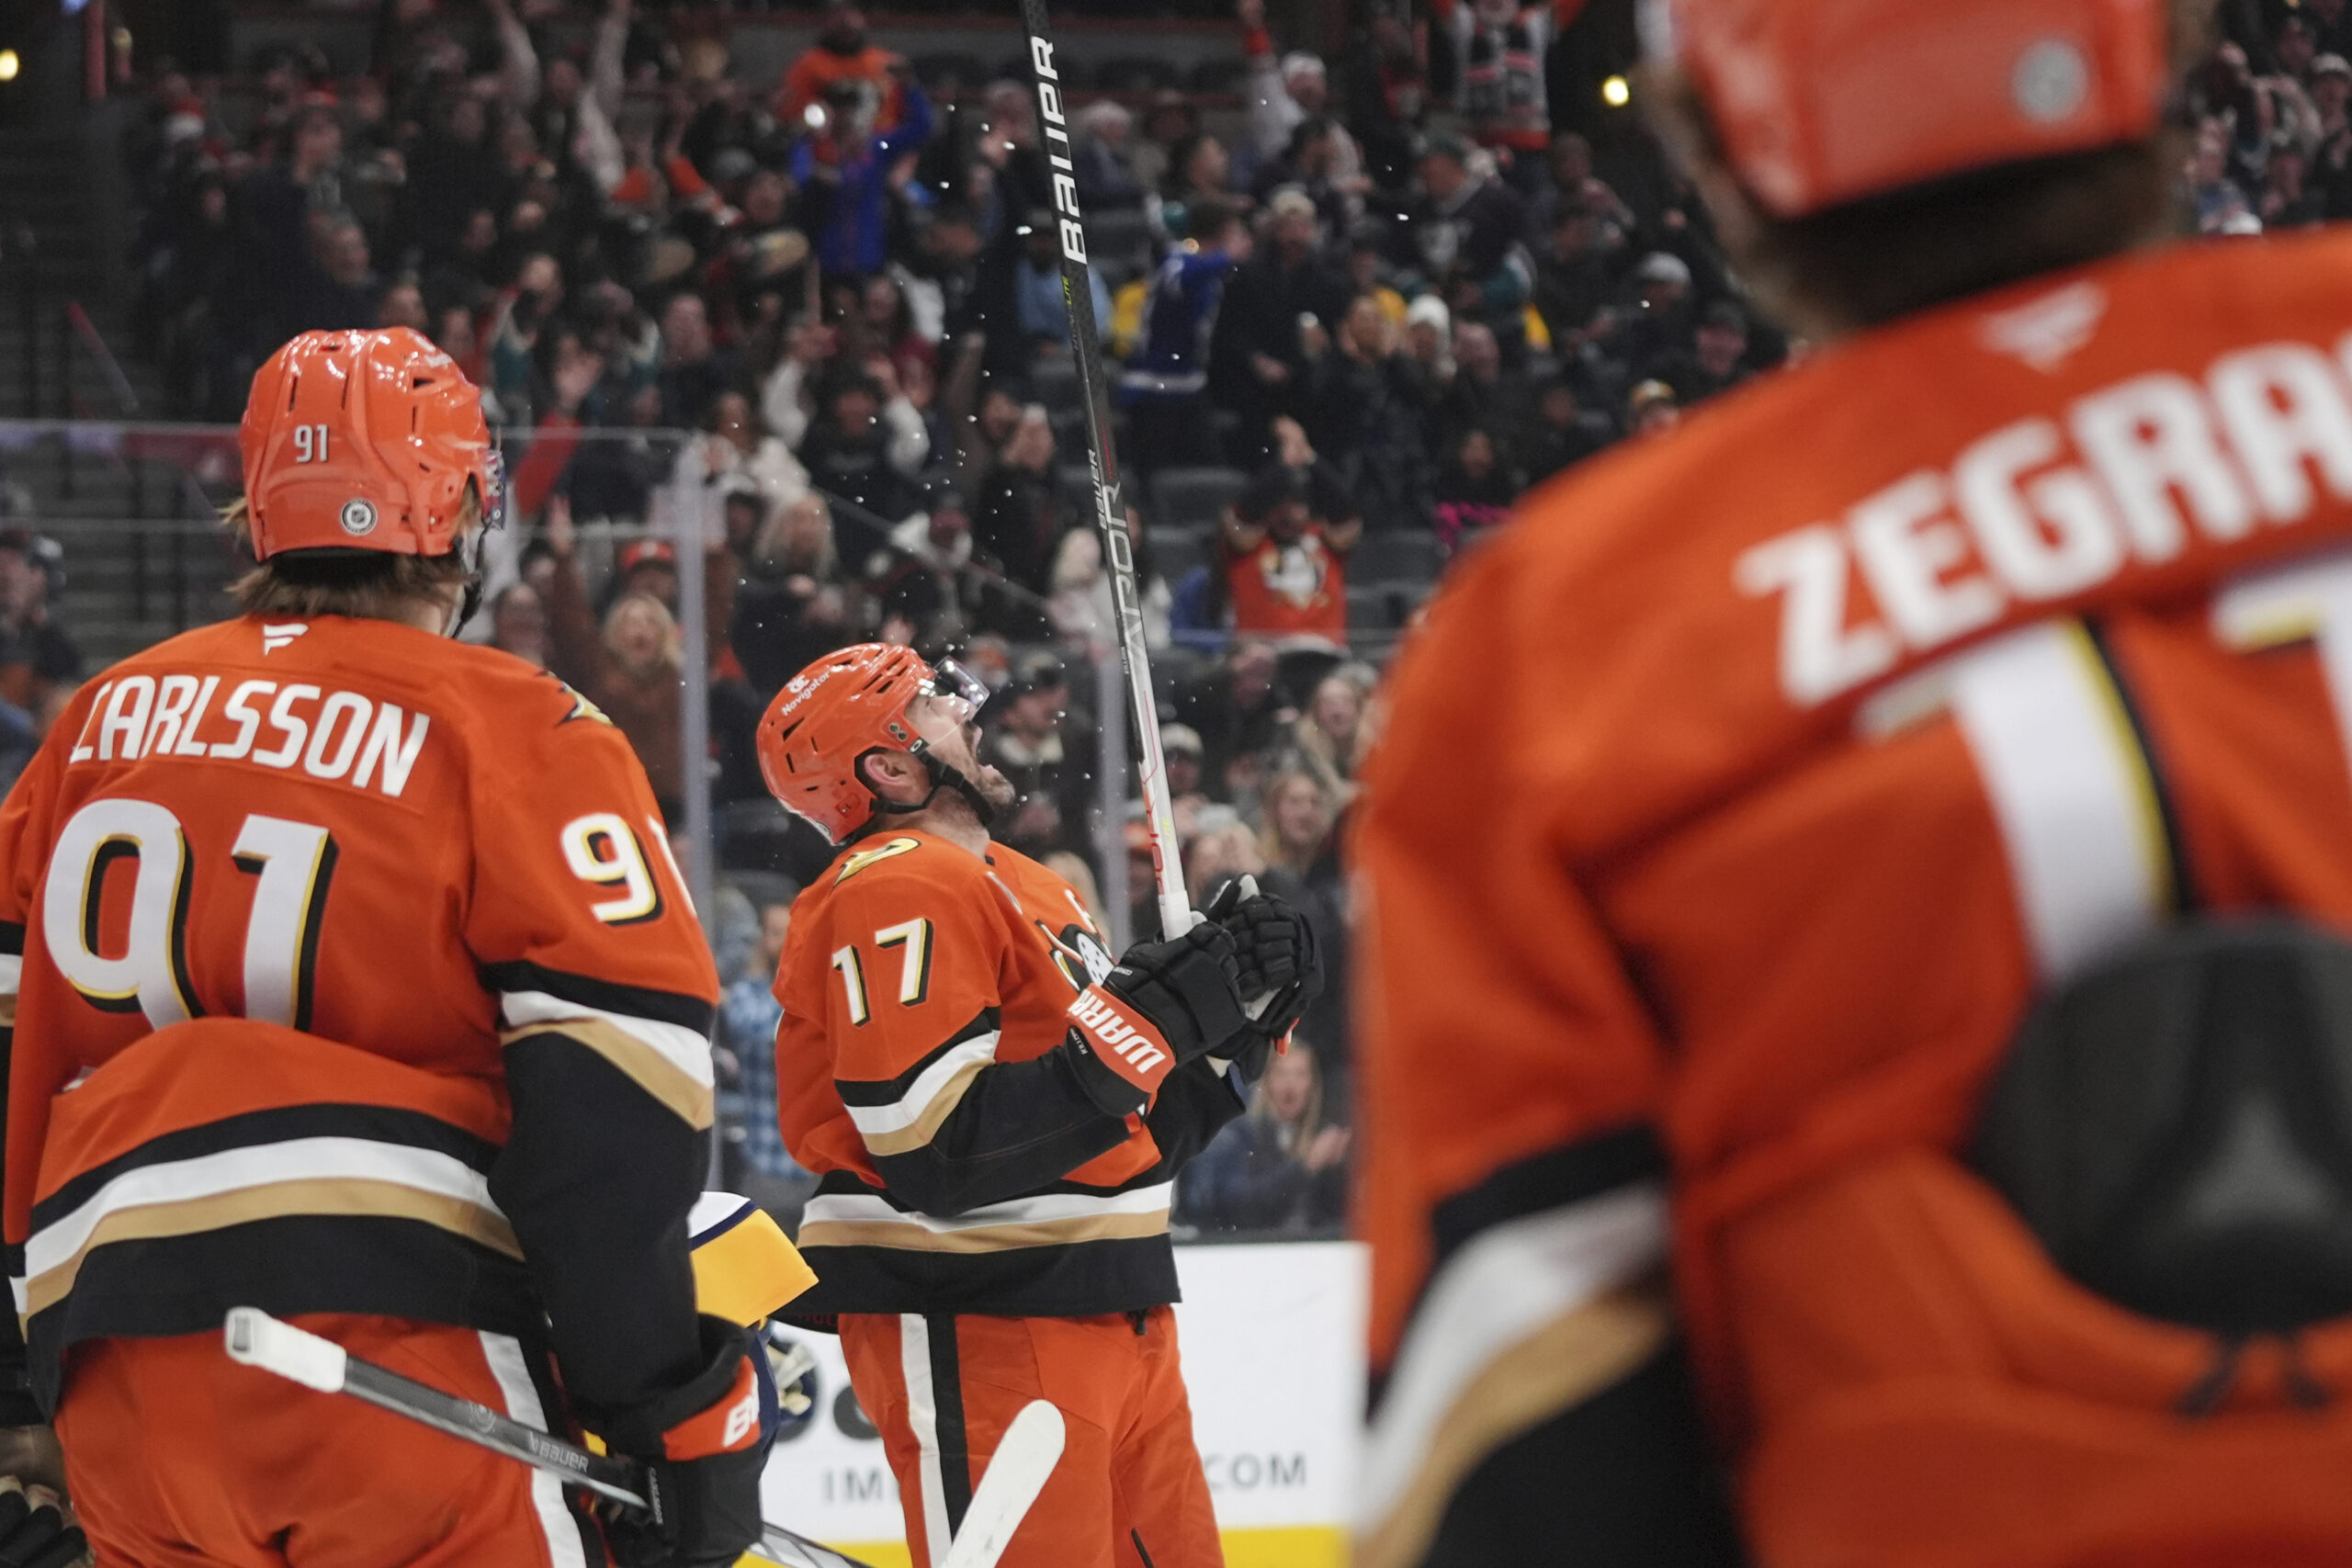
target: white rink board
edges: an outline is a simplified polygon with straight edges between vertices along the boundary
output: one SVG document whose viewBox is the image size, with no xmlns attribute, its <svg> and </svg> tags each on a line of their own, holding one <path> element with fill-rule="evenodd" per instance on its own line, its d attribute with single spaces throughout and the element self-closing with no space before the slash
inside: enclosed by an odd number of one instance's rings
<svg viewBox="0 0 2352 1568">
<path fill-rule="evenodd" d="M 1340 1527 L 1349 1518 L 1364 1387 L 1362 1350 L 1367 1305 L 1366 1256 L 1358 1243 L 1331 1242 L 1176 1247 L 1183 1301 L 1178 1307 L 1179 1337 L 1196 1431 L 1221 1528 Z M 874 1542 L 901 1539 L 902 1518 L 882 1448 L 851 1399 L 838 1342 L 831 1335 L 803 1335 L 819 1361 L 820 1416 L 793 1439 L 779 1443 L 764 1477 L 766 1517 L 802 1535 L 829 1542 Z"/>
</svg>

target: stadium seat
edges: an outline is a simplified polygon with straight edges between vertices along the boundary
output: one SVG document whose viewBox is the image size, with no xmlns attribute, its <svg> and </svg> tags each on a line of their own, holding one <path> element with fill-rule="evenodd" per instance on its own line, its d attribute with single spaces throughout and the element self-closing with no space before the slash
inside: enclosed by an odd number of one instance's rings
<svg viewBox="0 0 2352 1568">
<path fill-rule="evenodd" d="M 1099 91 L 1118 93 L 1146 93 L 1175 88 L 1180 85 L 1178 69 L 1172 62 L 1157 57 L 1117 57 L 1102 61 L 1095 73 L 1093 85 Z"/>
<path fill-rule="evenodd" d="M 927 91 L 936 93 L 981 87 L 990 79 L 990 73 L 985 62 L 976 56 L 961 52 L 939 52 L 913 56 L 910 63 L 916 77 Z"/>
<path fill-rule="evenodd" d="M 1154 568 L 1161 578 L 1173 583 L 1208 562 L 1212 535 L 1209 531 L 1186 529 L 1163 525 L 1148 530 L 1148 541 Z"/>
<path fill-rule="evenodd" d="M 745 896 L 755 910 L 773 903 L 790 903 L 799 892 L 799 885 L 792 878 L 779 872 L 750 869 L 734 869 L 721 872 L 721 880 L 733 886 Z"/>
<path fill-rule="evenodd" d="M 833 853 L 821 834 L 802 819 L 794 817 L 775 800 L 755 798 L 728 802 L 721 812 L 722 849 L 720 862 L 725 875 L 735 876 L 746 871 L 783 874 L 804 886 L 821 873 Z"/>
<path fill-rule="evenodd" d="M 1150 231 L 1148 219 L 1139 208 L 1111 208 L 1087 212 L 1084 224 L 1091 260 L 1103 275 L 1106 285 L 1114 288 L 1150 265 Z"/>
<path fill-rule="evenodd" d="M 1348 591 L 1348 625 L 1351 632 L 1393 633 L 1401 624 L 1396 609 L 1397 595 L 1387 587 L 1351 587 Z"/>
<path fill-rule="evenodd" d="M 1091 71 L 1084 59 L 1057 51 L 1054 58 L 1060 89 L 1066 93 L 1087 90 L 1094 85 Z M 1005 56 L 991 79 L 1013 81 L 1026 88 L 1033 81 L 1028 55 L 1022 53 Z"/>
<path fill-rule="evenodd" d="M 1188 85 L 1193 92 L 1206 94 L 1239 93 L 1247 77 L 1249 68 L 1245 61 L 1228 56 L 1207 59 L 1196 63 L 1190 72 Z"/>
<path fill-rule="evenodd" d="M 1443 567 L 1442 554 L 1433 536 L 1416 531 L 1368 533 L 1349 558 L 1349 576 L 1360 584 L 1408 583 L 1419 586 L 1434 582 Z"/>
<path fill-rule="evenodd" d="M 1054 413 L 1074 409 L 1083 412 L 1084 397 L 1077 367 L 1067 358 L 1040 354 L 1032 360 L 1029 376 L 1032 389 L 1038 400 Z"/>
<path fill-rule="evenodd" d="M 1170 468 L 1153 474 L 1150 488 L 1155 521 L 1162 525 L 1186 527 L 1213 525 L 1219 522 L 1224 509 L 1247 484 L 1247 476 L 1236 469 L 1221 468 Z"/>
</svg>

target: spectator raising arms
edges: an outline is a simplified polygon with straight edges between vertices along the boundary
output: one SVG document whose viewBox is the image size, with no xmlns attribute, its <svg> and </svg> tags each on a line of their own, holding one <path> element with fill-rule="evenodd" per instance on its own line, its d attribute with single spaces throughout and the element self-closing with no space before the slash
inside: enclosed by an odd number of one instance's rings
<svg viewBox="0 0 2352 1568">
<path fill-rule="evenodd" d="M 1141 345 L 1125 370 L 1120 385 L 1132 424 L 1131 465 L 1141 474 L 1167 466 L 1215 463 L 1218 456 L 1202 397 L 1209 383 L 1208 360 L 1212 333 L 1232 271 L 1250 258 L 1253 241 L 1238 209 L 1219 199 L 1197 203 L 1190 214 L 1192 243 L 1171 251 L 1155 276 L 1146 309 Z"/>
<path fill-rule="evenodd" d="M 822 654 L 853 642 L 864 621 L 857 589 L 841 569 L 832 520 L 822 497 L 806 493 L 775 514 L 757 536 L 736 593 L 730 643 L 748 682 L 763 698 L 772 695 L 791 674 Z"/>
<path fill-rule="evenodd" d="M 576 556 L 577 536 L 569 502 L 560 494 L 548 500 L 545 522 L 546 539 L 555 562 L 548 610 L 550 641 L 549 667 L 621 730 L 643 762 L 667 821 L 683 816 L 683 769 L 680 742 L 682 699 L 680 672 L 685 654 L 672 609 L 658 596 L 658 577 L 632 589 L 625 562 L 620 592 L 600 621 L 590 605 L 585 581 Z M 707 565 L 715 569 L 711 603 L 733 586 L 721 555 L 713 550 Z M 666 567 L 673 600 L 675 589 L 675 565 Z"/>
<path fill-rule="evenodd" d="M 1344 651 L 1347 629 L 1345 557 L 1362 536 L 1363 521 L 1327 464 L 1289 464 L 1278 457 L 1260 472 L 1227 512 L 1220 543 L 1236 632 Z"/>
<path fill-rule="evenodd" d="M 849 0 L 829 0 L 823 8 L 816 41 L 789 64 L 778 90 L 775 112 L 786 127 L 806 124 L 808 110 L 823 103 L 829 89 L 841 83 L 861 84 L 875 89 L 884 127 L 896 124 L 899 107 L 884 94 L 893 84 L 892 69 L 898 57 L 868 42 L 863 9 Z"/>
<path fill-rule="evenodd" d="M 1310 197 L 1294 186 L 1272 193 L 1265 245 L 1237 268 L 1225 288 L 1209 346 L 1210 390 L 1215 400 L 1239 419 L 1235 456 L 1252 468 L 1271 447 L 1271 425 L 1277 416 L 1301 417 L 1310 340 L 1319 348 L 1348 309 L 1350 288 L 1346 276 L 1322 258 L 1317 211 Z"/>
</svg>

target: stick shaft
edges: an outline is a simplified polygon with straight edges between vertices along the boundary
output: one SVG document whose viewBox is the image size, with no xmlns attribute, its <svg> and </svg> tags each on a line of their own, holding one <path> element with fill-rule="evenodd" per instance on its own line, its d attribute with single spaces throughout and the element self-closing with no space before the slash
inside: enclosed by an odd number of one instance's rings
<svg viewBox="0 0 2352 1568">
<path fill-rule="evenodd" d="M 647 1507 L 642 1481 L 634 1464 L 616 1456 L 600 1455 L 514 1420 L 475 1402 L 464 1400 L 353 1357 L 348 1362 L 345 1393 L 551 1473 L 631 1508 Z"/>
<path fill-rule="evenodd" d="M 1183 881 L 1160 740 L 1130 536 L 1127 531 L 1091 287 L 1091 276 L 1075 184 L 1071 145 L 1044 0 L 1021 0 L 1046 149 L 1052 171 L 1064 296 L 1073 355 L 1084 400 L 1097 520 L 1112 584 L 1119 653 L 1126 678 L 1164 937 L 1179 936 L 1192 925 L 1192 910 Z"/>
</svg>

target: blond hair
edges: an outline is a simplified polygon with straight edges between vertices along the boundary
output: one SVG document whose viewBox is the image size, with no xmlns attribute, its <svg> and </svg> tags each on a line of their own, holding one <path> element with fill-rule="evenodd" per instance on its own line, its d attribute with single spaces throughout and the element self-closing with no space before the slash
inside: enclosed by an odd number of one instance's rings
<svg viewBox="0 0 2352 1568">
<path fill-rule="evenodd" d="M 659 599 L 646 593 L 628 593 L 616 600 L 606 611 L 601 627 L 603 644 L 617 663 L 621 661 L 615 644 L 617 626 L 624 613 L 640 606 L 655 617 L 662 632 L 662 645 L 659 661 L 674 671 L 684 668 L 683 640 L 676 620 L 666 605 Z"/>
<path fill-rule="evenodd" d="M 303 618 L 323 615 L 387 620 L 402 620 L 404 611 L 421 603 L 453 609 L 473 570 L 459 550 L 432 557 L 355 550 L 327 554 L 307 550 L 283 552 L 257 564 L 231 583 L 228 590 L 240 614 Z M 239 497 L 223 509 L 220 521 L 241 545 L 252 549 L 252 530 L 246 498 Z M 469 482 L 458 519 L 458 536 L 480 524 L 479 500 Z"/>
<path fill-rule="evenodd" d="M 1314 789 L 1326 815 L 1325 849 L 1329 847 L 1331 833 L 1336 830 L 1339 813 L 1343 804 L 1334 791 L 1305 759 L 1295 754 L 1286 757 L 1261 784 L 1261 815 L 1260 835 L 1261 850 L 1268 865 L 1284 867 L 1304 877 L 1312 868 L 1312 863 L 1301 864 L 1293 860 L 1282 840 L 1279 826 L 1279 797 L 1293 781 L 1304 781 Z"/>
</svg>

